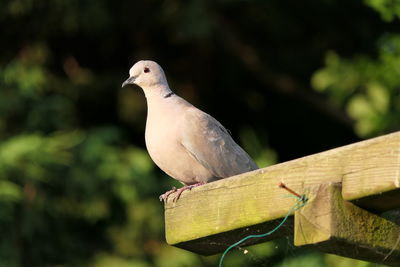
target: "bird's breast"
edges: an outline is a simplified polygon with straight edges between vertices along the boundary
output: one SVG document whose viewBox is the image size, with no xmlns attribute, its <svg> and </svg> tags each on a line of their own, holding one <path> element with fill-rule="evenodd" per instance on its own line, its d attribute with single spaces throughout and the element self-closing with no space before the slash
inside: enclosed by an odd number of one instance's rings
<svg viewBox="0 0 400 267">
<path fill-rule="evenodd" d="M 193 184 L 201 181 L 206 183 L 213 175 L 191 155 L 182 144 L 180 140 L 181 133 L 179 131 L 179 118 L 172 120 L 166 120 L 160 119 L 154 124 L 150 117 L 147 122 L 145 136 L 147 150 L 150 156 L 157 166 L 170 176 L 186 184 Z"/>
</svg>

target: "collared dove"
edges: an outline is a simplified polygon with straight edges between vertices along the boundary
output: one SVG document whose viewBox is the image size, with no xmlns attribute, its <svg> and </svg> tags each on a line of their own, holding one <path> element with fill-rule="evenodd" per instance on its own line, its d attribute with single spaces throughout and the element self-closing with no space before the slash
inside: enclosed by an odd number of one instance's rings
<svg viewBox="0 0 400 267">
<path fill-rule="evenodd" d="M 135 84 L 143 89 L 147 102 L 148 110 L 145 134 L 146 147 L 152 160 L 168 175 L 186 185 L 178 190 L 173 189 L 160 196 L 160 200 L 166 200 L 171 193 L 178 192 L 174 199 L 175 201 L 184 190 L 216 180 L 258 169 L 257 165 L 241 147 L 237 145 L 228 132 L 216 119 L 195 107 L 182 98 L 173 93 L 167 82 L 163 69 L 154 61 L 143 60 L 136 63 L 129 72 L 130 77 L 121 85 Z"/>
</svg>

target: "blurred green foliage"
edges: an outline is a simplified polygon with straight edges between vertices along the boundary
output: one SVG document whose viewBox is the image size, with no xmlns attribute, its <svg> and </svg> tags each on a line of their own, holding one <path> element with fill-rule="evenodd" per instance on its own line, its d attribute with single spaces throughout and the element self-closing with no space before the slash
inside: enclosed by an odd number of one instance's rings
<svg viewBox="0 0 400 267">
<path fill-rule="evenodd" d="M 340 138 L 349 133 L 341 110 L 346 111 L 355 121 L 355 129 L 360 136 L 371 136 L 398 128 L 400 102 L 399 89 L 400 35 L 393 31 L 382 32 L 382 28 L 397 23 L 400 8 L 396 1 L 383 0 L 349 1 L 311 1 L 307 3 L 277 1 L 164 1 L 152 0 L 146 1 L 74 0 L 70 1 L 22 0 L 2 0 L 0 11 L 1 40 L 0 61 L 0 227 L 3 231 L 0 240 L 0 266 L 136 266 L 195 266 L 216 266 L 219 256 L 203 257 L 166 245 L 164 238 L 163 207 L 157 196 L 177 183 L 158 170 L 151 161 L 144 147 L 143 140 L 146 106 L 142 92 L 130 88 L 118 89 L 134 60 L 150 57 L 159 60 L 167 71 L 170 82 L 178 93 L 215 116 L 232 131 L 234 136 L 256 160 L 261 167 L 347 142 L 354 137 Z M 246 255 L 241 250 L 228 254 L 225 266 L 355 266 L 355 261 L 293 249 L 288 239 L 252 246 Z M 315 72 L 311 82 L 315 89 L 326 94 L 339 108 L 328 111 L 324 105 L 315 105 L 316 94 L 308 88 L 309 77 L 319 67 L 326 52 L 325 66 Z M 346 33 L 340 21 L 326 19 L 328 13 L 354 22 Z M 338 124 L 334 131 L 319 124 L 326 121 L 325 125 Z M 380 18 L 368 10 L 367 5 L 379 12 Z M 221 98 L 230 106 L 221 105 Z M 359 267 L 368 263 L 357 262 Z"/>
<path fill-rule="evenodd" d="M 400 19 L 400 4 L 398 1 L 394 0 L 364 0 L 367 5 L 368 5 L 377 11 L 381 16 L 384 21 L 389 21 L 387 22 L 393 21 L 396 17 Z"/>
<path fill-rule="evenodd" d="M 373 136 L 400 128 L 400 34 L 392 32 L 384 32 L 376 42 L 377 49 L 376 56 L 372 57 L 367 55 L 361 54 L 349 59 L 340 56 L 335 52 L 331 51 L 327 53 L 325 60 L 325 67 L 316 72 L 312 78 L 312 84 L 315 89 L 327 93 L 334 103 L 346 109 L 351 118 L 355 119 L 355 129 L 358 135 L 365 137 Z M 368 0 L 365 2 L 379 12 L 384 20 L 389 21 L 400 18 L 400 1 Z"/>
<path fill-rule="evenodd" d="M 327 92 L 333 101 L 338 105 L 345 107 L 349 115 L 356 121 L 355 128 L 357 133 L 361 136 L 366 137 L 381 134 L 389 130 L 399 128 L 400 112 L 400 35 L 384 35 L 379 43 L 378 54 L 377 58 L 373 59 L 364 55 L 359 55 L 352 59 L 347 59 L 339 57 L 335 52 L 329 52 L 326 57 L 326 67 L 316 72 L 312 79 L 313 87 L 318 90 Z"/>
</svg>

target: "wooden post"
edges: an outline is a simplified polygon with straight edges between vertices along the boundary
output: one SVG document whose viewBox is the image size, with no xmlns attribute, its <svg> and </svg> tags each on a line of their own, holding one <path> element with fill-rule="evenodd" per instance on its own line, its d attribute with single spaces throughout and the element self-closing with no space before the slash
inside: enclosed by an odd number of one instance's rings
<svg viewBox="0 0 400 267">
<path fill-rule="evenodd" d="M 301 194 L 308 194 L 312 192 L 312 188 L 323 183 L 342 183 L 342 196 L 344 200 L 353 202 L 358 206 L 369 211 L 380 212 L 400 207 L 400 132 L 391 134 L 327 151 L 214 182 L 184 192 L 176 203 L 170 200 L 165 204 L 165 222 L 167 243 L 172 245 L 205 255 L 209 255 L 221 252 L 233 243 L 250 234 L 258 234 L 267 232 L 277 225 L 296 203 L 296 199 L 288 197 L 288 192 L 278 187 L 279 182 L 283 182 L 292 189 Z M 273 236 L 269 236 L 263 239 L 251 239 L 245 245 L 263 242 L 288 234 L 283 230 L 293 226 L 289 218 L 286 226 L 279 229 Z"/>
<path fill-rule="evenodd" d="M 327 253 L 395 266 L 400 266 L 400 227 L 394 223 L 360 208 L 342 198 L 342 189 L 340 184 L 333 184 L 330 183 L 317 186 L 308 194 L 308 202 L 303 208 L 295 212 L 295 223 L 294 246 L 309 247 Z"/>
</svg>

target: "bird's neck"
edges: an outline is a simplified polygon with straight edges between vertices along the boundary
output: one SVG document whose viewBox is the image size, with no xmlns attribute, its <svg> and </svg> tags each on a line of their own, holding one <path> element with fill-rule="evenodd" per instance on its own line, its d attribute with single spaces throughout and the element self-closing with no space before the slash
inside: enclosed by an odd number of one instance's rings
<svg viewBox="0 0 400 267">
<path fill-rule="evenodd" d="M 151 88 L 147 88 L 144 90 L 146 98 L 148 110 L 148 116 L 154 116 L 154 115 L 158 116 L 169 117 L 164 115 L 172 114 L 171 111 L 178 110 L 183 107 L 190 106 L 192 105 L 177 95 L 167 86 L 161 85 L 163 86 L 158 86 Z"/>
<path fill-rule="evenodd" d="M 168 86 L 162 86 L 156 86 L 151 88 L 147 88 L 144 90 L 146 98 L 148 109 L 148 116 L 163 116 L 163 114 L 172 108 L 173 110 L 177 97 Z"/>
<path fill-rule="evenodd" d="M 181 98 L 174 94 L 169 87 L 159 87 L 151 89 L 146 88 L 145 93 L 147 105 L 146 136 L 151 135 L 157 135 L 160 129 L 168 129 L 171 124 L 175 122 L 182 112 L 181 111 Z"/>
<path fill-rule="evenodd" d="M 168 85 L 162 85 L 156 85 L 145 89 L 144 92 L 148 102 L 154 100 L 162 100 L 163 98 L 167 98 L 173 95 L 175 95 L 174 94 Z"/>
</svg>

